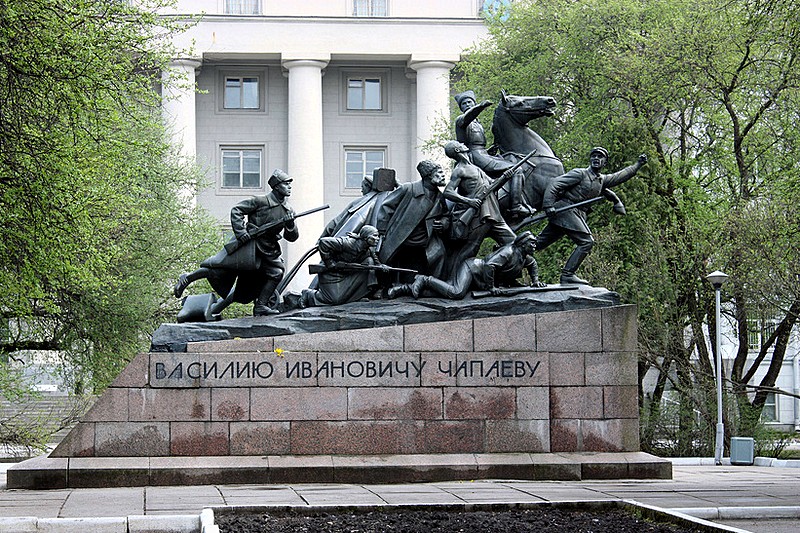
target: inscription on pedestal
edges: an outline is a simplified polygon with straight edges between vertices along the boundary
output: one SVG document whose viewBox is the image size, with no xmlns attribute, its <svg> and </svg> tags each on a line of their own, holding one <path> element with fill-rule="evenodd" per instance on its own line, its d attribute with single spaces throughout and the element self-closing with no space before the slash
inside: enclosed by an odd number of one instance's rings
<svg viewBox="0 0 800 533">
<path fill-rule="evenodd" d="M 208 354 L 150 353 L 149 385 L 156 388 L 286 386 L 292 387 L 343 386 L 418 387 L 425 381 L 453 378 L 468 379 L 473 386 L 501 384 L 515 386 L 539 384 L 543 366 L 541 358 L 532 354 L 518 353 L 511 357 L 500 359 L 496 355 L 455 357 L 430 361 L 417 354 L 392 353 L 380 354 L 318 354 L 306 353 L 277 356 L 273 354 Z"/>
</svg>

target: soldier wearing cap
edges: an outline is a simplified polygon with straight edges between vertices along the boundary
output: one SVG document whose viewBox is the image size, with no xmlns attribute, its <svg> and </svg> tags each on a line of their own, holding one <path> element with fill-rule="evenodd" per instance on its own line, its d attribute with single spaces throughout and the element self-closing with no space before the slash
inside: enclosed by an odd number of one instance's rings
<svg viewBox="0 0 800 533">
<path fill-rule="evenodd" d="M 363 225 L 357 233 L 348 233 L 344 236 L 319 238 L 318 249 L 326 269 L 319 273 L 317 287 L 304 289 L 299 298 L 295 297 L 296 307 L 305 307 L 343 304 L 356 301 L 366 297 L 378 287 L 375 270 L 386 269 L 381 264 L 375 248 L 379 240 L 378 230 L 370 225 Z M 363 265 L 374 269 L 354 270 L 341 267 L 340 263 Z M 291 299 L 287 295 L 287 302 Z"/>
<path fill-rule="evenodd" d="M 468 147 L 471 162 L 480 168 L 492 178 L 498 178 L 507 170 L 513 167 L 513 163 L 507 161 L 501 157 L 493 156 L 487 151 L 485 130 L 477 119 L 481 112 L 493 103 L 487 99 L 477 105 L 474 91 L 468 90 L 454 96 L 462 113 L 456 120 L 455 126 L 456 140 L 462 143 Z M 512 216 L 519 217 L 527 216 L 532 212 L 532 208 L 526 203 L 522 193 L 525 173 L 519 168 L 510 179 L 510 212 Z"/>
<path fill-rule="evenodd" d="M 264 281 L 254 306 L 254 315 L 258 316 L 277 313 L 270 301 L 277 286 L 283 276 L 285 268 L 281 253 L 280 241 L 281 237 L 290 242 L 297 241 L 299 234 L 294 219 L 294 211 L 285 201 L 291 194 L 292 178 L 282 170 L 276 169 L 270 177 L 268 183 L 272 190 L 266 195 L 255 196 L 241 201 L 231 209 L 230 220 L 234 235 L 241 244 L 245 244 L 252 239 L 249 232 L 269 222 L 284 220 L 283 224 L 272 231 L 255 238 L 257 257 L 260 261 L 259 271 Z"/>
<path fill-rule="evenodd" d="M 588 207 L 577 208 L 555 213 L 556 209 L 601 196 L 612 200 L 617 197 L 609 189 L 632 178 L 647 161 L 646 154 L 640 155 L 637 162 L 613 174 L 602 174 L 601 171 L 608 161 L 608 151 L 601 147 L 594 147 L 590 153 L 590 165 L 586 168 L 578 168 L 550 181 L 542 195 L 542 208 L 548 215 L 548 224 L 538 236 L 536 250 L 542 250 L 565 235 L 575 243 L 576 247 L 563 268 L 560 279 L 560 284 L 588 284 L 588 282 L 576 276 L 575 272 L 593 248 L 594 240 L 587 223 Z"/>
<path fill-rule="evenodd" d="M 393 286 L 389 293 L 390 298 L 410 294 L 416 299 L 427 290 L 437 295 L 452 299 L 463 299 L 469 290 L 490 290 L 497 287 L 519 286 L 518 280 L 524 270 L 528 270 L 531 287 L 544 287 L 538 278 L 538 267 L 533 255 L 537 239 L 528 230 L 518 235 L 513 242 L 499 248 L 484 259 L 474 257 L 463 261 L 448 282 L 431 276 L 417 275 L 412 285 Z"/>
<path fill-rule="evenodd" d="M 273 307 L 272 296 L 285 271 L 279 242 L 282 237 L 291 242 L 296 241 L 299 236 L 294 219 L 294 210 L 285 202 L 291 193 L 292 178 L 277 168 L 267 182 L 272 189 L 270 193 L 245 199 L 234 206 L 230 213 L 231 227 L 236 238 L 242 246 L 230 255 L 224 250 L 202 262 L 200 268 L 190 273 L 181 275 L 173 290 L 175 296 L 180 297 L 189 284 L 200 279 L 207 279 L 216 293 L 222 296 L 215 302 L 210 310 L 210 315 L 218 318 L 221 312 L 233 302 L 246 303 L 255 301 L 254 312 L 256 316 L 279 313 Z M 277 227 L 253 239 L 249 232 L 272 221 L 283 221 Z"/>
</svg>

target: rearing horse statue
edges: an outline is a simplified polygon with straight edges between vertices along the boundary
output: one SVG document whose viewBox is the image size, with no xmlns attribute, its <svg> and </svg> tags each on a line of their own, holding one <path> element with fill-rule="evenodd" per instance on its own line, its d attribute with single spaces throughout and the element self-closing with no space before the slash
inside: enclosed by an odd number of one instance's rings
<svg viewBox="0 0 800 533">
<path fill-rule="evenodd" d="M 561 160 L 557 158 L 547 143 L 534 131 L 528 127 L 528 122 L 535 118 L 554 115 L 556 103 L 554 98 L 545 96 L 523 96 L 509 95 L 501 90 L 501 98 L 495 109 L 492 127 L 494 141 L 503 157 L 507 160 L 515 162 L 534 150 L 535 154 L 529 161 L 533 163 L 525 166 L 525 176 L 523 192 L 526 203 L 537 209 L 541 209 L 542 201 L 542 193 L 551 179 L 565 174 Z M 501 208 L 505 213 L 509 206 L 507 191 L 503 191 L 499 197 Z"/>
</svg>

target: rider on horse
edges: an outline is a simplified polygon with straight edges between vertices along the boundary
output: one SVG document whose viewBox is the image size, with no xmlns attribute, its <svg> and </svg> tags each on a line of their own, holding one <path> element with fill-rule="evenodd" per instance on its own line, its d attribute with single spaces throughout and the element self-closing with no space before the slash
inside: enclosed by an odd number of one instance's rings
<svg viewBox="0 0 800 533">
<path fill-rule="evenodd" d="M 477 119 L 480 113 L 492 104 L 488 99 L 476 105 L 475 93 L 471 90 L 457 94 L 454 98 L 463 114 L 456 119 L 455 131 L 457 140 L 468 147 L 471 162 L 480 168 L 492 178 L 497 178 L 513 166 L 513 162 L 507 161 L 501 157 L 491 155 L 486 148 L 486 135 L 483 127 Z M 517 169 L 510 181 L 510 198 L 511 202 L 510 213 L 514 218 L 520 218 L 531 214 L 534 210 L 525 202 L 522 192 L 524 177 L 523 169 Z"/>
</svg>

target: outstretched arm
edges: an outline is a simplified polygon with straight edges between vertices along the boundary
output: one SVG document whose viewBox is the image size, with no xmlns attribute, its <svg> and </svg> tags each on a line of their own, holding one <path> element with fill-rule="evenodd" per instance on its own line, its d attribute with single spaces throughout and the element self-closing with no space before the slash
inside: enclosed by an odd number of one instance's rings
<svg viewBox="0 0 800 533">
<path fill-rule="evenodd" d="M 480 113 L 490 106 L 492 102 L 488 100 L 484 100 L 484 101 L 476 105 L 469 109 L 463 114 L 458 117 L 456 121 L 456 126 L 461 128 L 465 128 L 480 115 Z"/>
<path fill-rule="evenodd" d="M 638 159 L 637 162 L 615 173 L 604 176 L 603 181 L 604 187 L 610 188 L 625 182 L 632 178 L 636 174 L 639 169 L 647 163 L 647 157 L 645 154 L 641 154 Z"/>
</svg>

